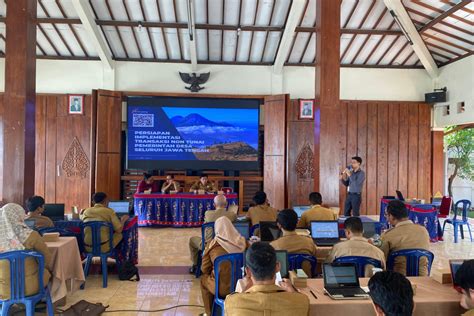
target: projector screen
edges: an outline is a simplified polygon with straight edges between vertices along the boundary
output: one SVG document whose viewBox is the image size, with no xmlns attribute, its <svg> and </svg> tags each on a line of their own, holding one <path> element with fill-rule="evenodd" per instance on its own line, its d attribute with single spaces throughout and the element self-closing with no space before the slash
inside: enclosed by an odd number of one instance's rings
<svg viewBox="0 0 474 316">
<path fill-rule="evenodd" d="M 237 99 L 150 97 L 129 97 L 127 101 L 127 162 L 128 168 L 135 168 L 149 170 L 183 169 L 188 170 L 214 169 L 225 170 L 255 170 L 259 169 L 258 153 L 259 107 L 261 102 L 257 99 Z"/>
</svg>

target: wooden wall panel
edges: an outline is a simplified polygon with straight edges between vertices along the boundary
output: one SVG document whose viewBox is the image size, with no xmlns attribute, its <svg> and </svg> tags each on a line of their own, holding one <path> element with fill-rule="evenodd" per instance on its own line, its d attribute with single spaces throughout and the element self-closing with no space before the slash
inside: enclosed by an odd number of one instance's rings
<svg viewBox="0 0 474 316">
<path fill-rule="evenodd" d="M 409 108 L 412 104 L 401 103 L 399 110 L 399 134 L 398 161 L 398 189 L 406 195 L 408 191 L 408 183 L 409 179 L 408 168 L 409 138 L 409 122 L 408 118 Z"/>
<path fill-rule="evenodd" d="M 110 199 L 120 199 L 120 178 L 121 174 L 120 165 L 121 158 L 119 153 L 98 153 L 96 159 L 96 183 L 95 192 L 106 192 Z"/>
<path fill-rule="evenodd" d="M 377 188 L 376 190 L 377 194 L 378 199 L 387 193 L 388 173 L 388 125 L 388 103 L 379 103 L 377 108 L 378 112 L 377 123 Z M 381 204 L 377 203 L 377 215 L 380 211 L 380 205 Z"/>
<path fill-rule="evenodd" d="M 46 189 L 45 187 L 46 167 L 46 106 L 47 102 L 45 97 L 36 97 L 36 141 L 35 164 L 36 165 L 35 172 L 35 194 L 44 197 Z"/>
<path fill-rule="evenodd" d="M 434 196 L 438 192 L 444 194 L 444 145 L 443 141 L 444 137 L 444 131 L 431 131 L 432 144 L 431 151 L 432 165 L 431 174 L 432 178 L 431 191 Z"/>
<path fill-rule="evenodd" d="M 412 198 L 417 197 L 418 193 L 418 148 L 418 140 L 419 136 L 418 131 L 418 104 L 410 104 L 408 114 L 409 112 L 408 123 L 409 121 L 408 132 L 408 137 L 409 141 L 408 146 L 408 189 L 407 193 L 403 192 L 406 199 L 407 198 Z"/>
<path fill-rule="evenodd" d="M 4 146 L 3 129 L 3 121 L 4 109 L 3 94 L 1 94 L 0 97 L 0 179 L 3 179 L 3 172 L 4 168 L 3 163 L 3 150 Z M 0 207 L 3 200 L 3 181 L 0 180 Z"/>
<path fill-rule="evenodd" d="M 357 155 L 363 159 L 363 164 L 365 165 L 367 157 L 367 128 L 368 124 L 367 117 L 367 103 L 363 102 L 357 105 L 358 116 L 357 123 Z M 365 181 L 363 187 L 361 209 L 361 214 L 367 214 L 367 181 Z M 366 174 L 367 177 L 367 171 Z"/>
<path fill-rule="evenodd" d="M 378 209 L 377 194 L 377 158 L 378 154 L 377 147 L 377 104 L 371 101 L 368 105 L 368 118 L 367 141 L 367 158 L 365 163 L 363 169 L 366 173 L 366 188 L 367 192 L 366 197 L 367 200 L 366 205 L 367 209 L 365 210 L 360 209 L 362 213 L 372 214 L 376 214 Z"/>
<path fill-rule="evenodd" d="M 347 124 L 341 124 L 338 127 L 339 133 L 339 137 L 341 144 L 340 149 L 339 147 L 340 153 L 338 156 L 338 161 L 340 168 L 339 172 L 340 174 L 348 163 L 346 154 L 347 150 Z M 344 202 L 347 195 L 347 187 L 343 185 L 341 181 L 339 181 L 339 204 L 340 214 L 343 214 L 344 208 Z M 341 102 L 340 116 L 341 122 L 347 122 L 347 118 L 349 115 L 348 111 L 349 107 L 347 102 Z M 324 196 L 323 199 L 324 202 Z"/>
<path fill-rule="evenodd" d="M 418 142 L 419 146 L 418 155 L 418 184 L 417 197 L 421 199 L 432 196 L 431 187 L 431 130 L 430 126 L 431 118 L 431 109 L 429 105 L 421 103 L 418 105 L 419 115 L 419 122 L 418 127 L 419 137 Z"/>
<path fill-rule="evenodd" d="M 58 175 L 58 167 L 56 148 L 57 150 L 57 137 L 58 139 L 57 130 L 57 104 L 55 96 L 45 96 L 46 100 L 46 131 L 45 162 L 45 177 L 44 181 L 45 185 L 45 193 L 44 198 L 47 203 L 56 203 L 56 178 Z M 61 137 L 60 133 L 59 137 Z"/>
<path fill-rule="evenodd" d="M 395 195 L 395 192 L 398 188 L 398 180 L 399 148 L 399 123 L 400 118 L 399 115 L 400 103 L 389 103 L 388 106 L 388 158 L 387 183 L 387 195 Z"/>
</svg>

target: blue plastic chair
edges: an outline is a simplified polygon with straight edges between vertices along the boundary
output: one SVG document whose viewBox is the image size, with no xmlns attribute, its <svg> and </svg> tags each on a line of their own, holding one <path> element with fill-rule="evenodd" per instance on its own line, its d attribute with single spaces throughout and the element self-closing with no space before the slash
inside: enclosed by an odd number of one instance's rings
<svg viewBox="0 0 474 316">
<path fill-rule="evenodd" d="M 260 228 L 260 225 L 258 224 L 254 224 L 256 225 L 251 226 L 250 231 L 250 236 L 255 236 L 254 232 L 256 232 L 254 231 Z"/>
<path fill-rule="evenodd" d="M 237 281 L 243 277 L 243 253 L 231 253 L 233 254 L 228 254 L 217 257 L 214 262 L 215 288 L 215 297 L 212 308 L 212 316 L 220 315 L 224 316 L 224 305 L 225 297 L 223 298 L 219 297 L 219 281 L 220 277 L 219 272 L 220 265 L 226 262 L 230 262 L 231 266 L 231 279 L 229 293 L 234 292 L 237 282 Z M 220 310 L 220 313 L 217 311 Z"/>
<path fill-rule="evenodd" d="M 75 237 L 75 234 L 72 232 L 65 229 L 54 227 L 44 227 L 46 228 L 42 228 L 38 229 L 38 231 L 42 236 L 46 233 L 52 233 L 57 232 L 61 235 L 59 236 L 64 236 Z"/>
<path fill-rule="evenodd" d="M 406 249 L 404 250 L 394 251 L 389 254 L 387 262 L 387 270 L 393 271 L 395 262 L 395 258 L 400 257 L 406 257 L 406 276 L 419 276 L 419 264 L 420 258 L 425 257 L 428 259 L 428 275 L 429 275 L 434 257 L 433 253 L 427 250 L 421 249 Z"/>
<path fill-rule="evenodd" d="M 362 256 L 347 256 L 343 257 L 335 258 L 334 262 L 339 263 L 353 263 L 356 265 L 357 273 L 359 278 L 364 277 L 365 277 L 365 268 L 367 265 L 371 265 L 376 268 L 382 268 L 382 264 L 380 261 L 373 258 Z"/>
<path fill-rule="evenodd" d="M 201 250 L 198 254 L 197 268 L 196 269 L 195 273 L 195 277 L 198 278 L 200 277 L 202 273 L 201 269 L 202 261 L 202 256 L 203 258 L 206 242 L 205 238 L 206 234 L 206 230 L 211 229 L 212 229 L 212 237 L 213 239 L 215 235 L 214 228 L 214 222 L 210 222 L 208 223 L 204 223 L 201 227 Z"/>
<path fill-rule="evenodd" d="M 42 254 L 34 251 L 22 250 L 20 251 L 13 251 L 2 253 L 0 255 L 0 260 L 8 260 L 10 265 L 10 299 L 6 300 L 0 300 L 1 309 L 0 307 L 1 316 L 7 316 L 11 305 L 16 304 L 24 304 L 26 309 L 26 316 L 32 316 L 35 314 L 35 305 L 39 302 L 44 299 L 47 305 L 47 312 L 48 316 L 54 316 L 54 311 L 52 301 L 48 287 L 45 287 L 43 283 L 44 263 L 44 258 Z M 28 258 L 34 258 L 38 263 L 38 285 L 39 290 L 37 294 L 29 296 L 25 296 L 25 292 L 26 288 L 25 283 L 25 260 Z"/>
<path fill-rule="evenodd" d="M 107 288 L 107 280 L 108 276 L 107 269 L 107 258 L 112 256 L 113 252 L 113 227 L 111 223 L 99 221 L 92 221 L 83 223 L 81 230 L 82 239 L 86 247 L 85 251 L 86 257 L 86 263 L 84 269 L 84 274 L 86 278 L 89 273 L 90 266 L 92 262 L 92 257 L 100 257 L 101 259 L 102 272 L 103 284 L 103 288 Z M 101 237 L 101 230 L 102 226 L 109 230 L 108 241 L 102 242 Z M 88 245 L 85 239 L 85 232 L 87 228 L 91 230 L 92 236 L 92 245 Z M 109 252 L 102 252 L 101 247 L 106 243 L 108 243 L 109 248 Z M 92 250 L 88 252 L 87 247 L 92 248 Z M 82 290 L 84 287 L 82 285 Z"/>
<path fill-rule="evenodd" d="M 297 254 L 293 253 L 288 255 L 289 272 L 291 270 L 302 269 L 303 262 L 309 262 L 311 265 L 311 274 L 313 275 L 307 276 L 310 278 L 314 276 L 316 276 L 317 262 L 317 258 L 311 255 L 303 254 Z"/>
<path fill-rule="evenodd" d="M 460 228 L 461 238 L 464 239 L 464 232 L 463 225 L 467 226 L 470 235 L 471 243 L 473 240 L 471 230 L 467 215 L 468 210 L 470 209 L 471 203 L 469 200 L 459 200 L 454 207 L 454 217 L 451 219 L 446 219 L 443 224 L 442 232 L 444 233 L 445 226 L 447 223 L 453 225 L 454 229 L 454 243 L 458 243 L 458 228 Z M 458 218 L 459 204 L 462 204 L 462 208 L 461 219 Z"/>
</svg>

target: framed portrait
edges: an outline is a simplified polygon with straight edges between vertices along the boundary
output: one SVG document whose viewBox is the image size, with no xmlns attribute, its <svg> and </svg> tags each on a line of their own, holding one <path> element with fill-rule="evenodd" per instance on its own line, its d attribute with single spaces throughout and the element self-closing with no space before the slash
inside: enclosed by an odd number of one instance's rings
<svg viewBox="0 0 474 316">
<path fill-rule="evenodd" d="M 71 114 L 80 114 L 80 115 L 84 114 L 84 95 L 74 95 L 70 94 L 69 96 L 68 94 L 68 113 Z"/>
<path fill-rule="evenodd" d="M 299 103 L 299 119 L 314 119 L 314 100 L 300 100 Z"/>
</svg>

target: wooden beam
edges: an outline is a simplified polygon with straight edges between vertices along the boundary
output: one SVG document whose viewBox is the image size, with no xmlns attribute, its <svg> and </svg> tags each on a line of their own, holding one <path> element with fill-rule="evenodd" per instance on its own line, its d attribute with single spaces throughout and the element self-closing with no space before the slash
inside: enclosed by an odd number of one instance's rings
<svg viewBox="0 0 474 316">
<path fill-rule="evenodd" d="M 273 72 L 276 74 L 281 74 L 285 62 L 292 45 L 292 41 L 295 34 L 295 30 L 300 20 L 305 8 L 305 1 L 293 1 L 290 8 L 290 12 L 287 19 L 284 31 L 282 35 L 281 41 L 278 52 L 277 52 L 273 68 Z"/>
<path fill-rule="evenodd" d="M 419 31 L 421 33 L 425 31 L 452 14 L 462 8 L 471 3 L 471 0 L 463 0 L 457 4 L 435 18 L 422 27 Z"/>
<path fill-rule="evenodd" d="M 113 69 L 113 63 L 112 54 L 110 50 L 111 48 L 106 44 L 106 40 L 103 33 L 99 29 L 95 22 L 92 10 L 88 1 L 86 0 L 72 0 L 72 3 L 80 19 L 96 48 L 99 56 L 104 65 L 109 69 Z"/>
<path fill-rule="evenodd" d="M 8 3 L 8 16 L 6 20 L 6 47 L 5 70 L 5 92 L 3 98 L 3 108 L 1 112 L 0 125 L 0 177 L 2 183 L 0 193 L 0 200 L 17 203 L 23 205 L 26 198 L 34 195 L 35 179 L 35 95 L 36 65 L 36 29 L 37 0 L 16 0 Z"/>
</svg>

